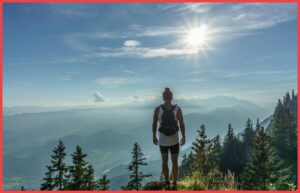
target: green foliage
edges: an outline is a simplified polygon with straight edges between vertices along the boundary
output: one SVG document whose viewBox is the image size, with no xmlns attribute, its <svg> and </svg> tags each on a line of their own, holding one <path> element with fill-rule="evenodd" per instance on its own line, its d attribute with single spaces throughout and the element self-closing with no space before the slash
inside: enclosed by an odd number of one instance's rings
<svg viewBox="0 0 300 193">
<path fill-rule="evenodd" d="M 81 147 L 77 145 L 75 152 L 71 154 L 72 158 L 72 166 L 67 166 L 63 161 L 66 155 L 64 146 L 62 141 L 60 141 L 59 144 L 53 151 L 54 154 L 51 156 L 52 160 L 51 159 L 52 166 L 47 166 L 47 171 L 41 185 L 41 190 L 97 190 L 95 189 L 105 190 L 109 189 L 109 180 L 104 176 L 100 179 L 98 185 L 94 177 L 94 170 L 92 165 L 85 161 L 87 154 L 83 153 Z"/>
<path fill-rule="evenodd" d="M 228 126 L 228 131 L 222 144 L 219 135 L 209 140 L 205 133 L 205 126 L 203 125 L 197 130 L 198 136 L 192 144 L 192 150 L 189 154 L 185 154 L 181 162 L 178 177 L 178 189 L 187 190 L 236 190 L 240 189 L 245 190 L 296 190 L 297 152 L 297 126 L 296 122 L 297 112 L 297 96 L 293 91 L 291 96 L 288 92 L 282 101 L 280 99 L 274 111 L 271 127 L 266 130 L 262 129 L 258 118 L 254 130 L 252 121 L 249 118 L 241 135 L 236 136 L 230 123 Z M 41 185 L 41 190 L 108 190 L 110 181 L 105 174 L 101 179 L 95 180 L 93 166 L 85 160 L 87 154 L 83 153 L 78 145 L 75 151 L 72 155 L 72 165 L 67 167 L 64 161 L 66 155 L 64 144 L 60 141 L 58 146 L 54 149 L 50 166 L 47 166 L 47 171 Z M 141 166 L 147 165 L 143 154 L 140 145 L 135 142 L 132 152 L 132 160 L 128 168 L 130 175 L 130 179 L 126 186 L 121 187 L 124 190 L 142 190 L 142 181 L 151 175 L 146 175 L 141 172 Z M 158 181 L 156 184 L 161 185 Z"/>
<path fill-rule="evenodd" d="M 220 169 L 220 164 L 221 160 L 220 157 L 222 149 L 220 141 L 220 137 L 218 134 L 217 136 L 213 138 L 214 139 L 208 141 L 207 153 L 207 166 L 209 170 L 209 171 L 218 170 Z"/>
<path fill-rule="evenodd" d="M 203 175 L 198 171 L 194 171 L 191 176 L 188 176 L 186 177 L 182 180 L 178 182 L 178 187 L 179 189 L 190 190 L 203 190 L 207 189 L 207 184 L 205 178 L 203 178 Z"/>
<path fill-rule="evenodd" d="M 289 173 L 288 169 L 282 169 L 282 162 L 277 155 L 277 151 L 271 146 L 271 139 L 262 127 L 257 133 L 254 140 L 253 144 L 253 148 L 250 159 L 245 168 L 242 175 L 242 189 L 251 190 L 259 190 L 278 189 L 287 189 L 286 184 L 288 183 Z"/>
<path fill-rule="evenodd" d="M 46 174 L 45 172 L 45 177 L 43 178 L 43 182 L 42 182 L 40 190 L 53 190 L 54 188 L 53 171 L 51 166 L 46 166 L 47 170 Z"/>
<path fill-rule="evenodd" d="M 178 188 L 182 190 L 237 190 L 238 185 L 234 175 L 232 172 L 228 171 L 225 175 L 221 172 L 217 170 L 213 171 L 211 171 L 205 176 L 199 172 L 193 172 L 191 176 L 187 176 L 182 180 L 178 182 Z"/>
<path fill-rule="evenodd" d="M 96 182 L 94 178 L 94 170 L 92 165 L 90 164 L 89 163 L 88 167 L 87 167 L 84 175 L 85 185 L 84 189 L 87 190 L 94 190 L 98 187 L 96 187 Z"/>
<path fill-rule="evenodd" d="M 271 130 L 272 145 L 278 150 L 279 157 L 284 161 L 284 166 L 287 167 L 291 166 L 291 173 L 296 174 L 297 168 L 297 132 L 296 115 L 296 111 L 294 107 L 296 103 L 296 97 L 293 93 L 292 100 L 288 92 L 282 101 L 278 100 L 277 106 L 274 112 Z M 292 176 L 291 175 L 291 179 L 296 184 L 296 175 Z"/>
<path fill-rule="evenodd" d="M 223 147 L 221 155 L 221 168 L 224 173 L 228 170 L 229 170 L 233 172 L 238 175 L 241 173 L 243 166 L 243 154 L 244 154 L 242 141 L 237 137 L 235 136 L 234 131 L 230 123 L 229 123 L 228 127 L 228 131 L 226 135 L 223 143 Z"/>
<path fill-rule="evenodd" d="M 53 151 L 53 155 L 51 156 L 52 160 L 51 159 L 52 167 L 52 172 L 56 174 L 53 180 L 54 180 L 53 184 L 56 189 L 59 190 L 63 190 L 67 187 L 64 187 L 66 183 L 65 175 L 67 171 L 67 168 L 65 163 L 64 162 L 65 157 L 66 155 L 65 151 L 65 147 L 62 141 L 60 140 L 58 145 Z"/>
<path fill-rule="evenodd" d="M 109 178 L 108 180 L 106 175 L 103 175 L 102 178 L 101 178 L 98 180 L 98 184 L 97 189 L 100 190 L 108 190 L 109 189 L 109 185 L 110 181 Z"/>
<path fill-rule="evenodd" d="M 205 126 L 202 124 L 199 130 L 197 130 L 198 136 L 193 143 L 192 151 L 188 156 L 184 156 L 180 170 L 184 169 L 183 170 L 183 174 L 181 178 L 184 179 L 178 184 L 182 188 L 186 188 L 192 190 L 198 190 L 219 189 L 222 187 L 223 179 L 223 174 L 220 170 L 220 156 L 222 148 L 220 141 L 220 136 L 218 135 L 211 140 L 207 139 L 205 132 Z"/>
<path fill-rule="evenodd" d="M 236 181 L 234 173 L 233 173 L 229 170 L 228 170 L 224 177 L 223 186 L 222 184 L 221 190 L 237 190 L 238 188 L 238 182 Z"/>
<path fill-rule="evenodd" d="M 146 174 L 146 175 L 141 172 L 140 170 L 140 166 L 144 166 L 148 164 L 144 161 L 147 159 L 143 157 L 144 155 L 142 152 L 140 145 L 137 143 L 135 143 L 133 149 L 131 153 L 132 155 L 132 160 L 128 168 L 128 169 L 130 173 L 130 180 L 125 187 L 120 187 L 125 190 L 141 190 L 142 188 L 142 182 L 144 178 L 151 176 L 152 175 Z"/>
<path fill-rule="evenodd" d="M 65 184 L 66 186 L 66 181 L 67 181 L 65 177 L 67 170 L 66 163 L 65 165 L 64 160 L 66 155 L 65 151 L 65 147 L 62 141 L 60 140 L 58 145 L 55 149 L 54 147 L 53 153 L 51 156 L 51 165 L 47 167 L 47 171 L 45 175 L 44 181 L 41 186 L 41 190 L 62 190 L 66 189 Z"/>
<path fill-rule="evenodd" d="M 240 135 L 236 136 L 230 123 L 222 146 L 218 136 L 209 140 L 205 134 L 205 127 L 203 124 L 198 131 L 198 137 L 193 144 L 191 153 L 183 157 L 180 168 L 179 177 L 178 188 L 185 190 L 235 190 L 239 189 L 246 190 L 293 190 L 297 189 L 296 183 L 297 159 L 297 126 L 296 122 L 297 104 L 297 97 L 293 91 L 291 97 L 288 92 L 282 101 L 280 99 L 274 111 L 271 124 L 266 132 L 263 128 L 262 129 L 258 118 L 254 130 L 251 119 L 247 120 L 244 131 Z"/>
<path fill-rule="evenodd" d="M 248 117 L 245 128 L 242 134 L 242 142 L 244 154 L 243 153 L 242 159 L 244 163 L 243 163 L 244 165 L 246 161 L 247 162 L 250 156 L 252 145 L 253 139 L 255 135 L 255 131 L 253 129 L 252 122 Z"/>
<path fill-rule="evenodd" d="M 87 154 L 83 153 L 81 147 L 79 146 L 77 146 L 75 151 L 72 155 L 71 153 L 73 165 L 71 166 L 70 167 L 70 178 L 69 189 L 74 190 L 84 190 L 86 189 L 85 178 L 84 179 L 85 173 L 87 168 L 86 168 L 88 163 L 85 160 Z"/>
<path fill-rule="evenodd" d="M 196 141 L 192 143 L 193 157 L 192 165 L 193 171 L 196 171 L 202 174 L 206 174 L 208 173 L 207 152 L 208 144 L 209 142 L 205 133 L 205 126 L 203 125 L 201 125 L 200 129 L 197 130 L 198 134 L 198 137 L 194 140 Z"/>
<path fill-rule="evenodd" d="M 193 155 L 192 150 L 189 154 L 189 155 L 184 154 L 184 155 L 179 168 L 178 179 L 183 179 L 183 178 L 192 174 L 192 169 Z M 162 176 L 163 178 L 163 175 Z"/>
</svg>

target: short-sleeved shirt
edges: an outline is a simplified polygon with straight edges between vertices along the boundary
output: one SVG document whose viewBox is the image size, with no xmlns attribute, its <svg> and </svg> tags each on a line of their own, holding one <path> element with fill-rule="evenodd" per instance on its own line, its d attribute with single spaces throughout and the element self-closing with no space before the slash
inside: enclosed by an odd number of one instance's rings
<svg viewBox="0 0 300 193">
<path fill-rule="evenodd" d="M 159 133 L 159 145 L 164 146 L 168 146 L 177 145 L 175 144 L 179 143 L 179 138 L 178 133 L 177 131 L 174 135 L 168 136 L 167 137 L 164 133 L 160 132 Z M 162 117 L 163 112 L 164 112 L 161 106 L 158 106 L 159 110 L 158 117 L 159 123 L 161 123 Z M 173 111 L 175 119 L 177 122 L 178 125 L 177 113 L 180 109 L 180 107 L 176 105 L 176 106 Z"/>
</svg>

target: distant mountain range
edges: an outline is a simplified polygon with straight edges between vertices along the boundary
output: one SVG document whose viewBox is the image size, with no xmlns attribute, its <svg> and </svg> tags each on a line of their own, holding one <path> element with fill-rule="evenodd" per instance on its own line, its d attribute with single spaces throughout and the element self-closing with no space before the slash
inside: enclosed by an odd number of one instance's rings
<svg viewBox="0 0 300 193">
<path fill-rule="evenodd" d="M 138 142 L 141 146 L 144 153 L 149 159 L 149 172 L 154 174 L 155 179 L 160 171 L 156 170 L 160 154 L 159 149 L 152 144 L 151 131 L 153 111 L 155 106 L 161 101 L 151 102 L 154 104 L 146 103 L 130 104 L 119 107 L 111 108 L 104 108 L 72 109 L 55 111 L 35 112 L 27 112 L 14 109 L 16 114 L 12 113 L 8 107 L 4 116 L 3 133 L 3 170 L 5 189 L 19 189 L 20 185 L 24 185 L 29 189 L 38 189 L 43 175 L 45 171 L 45 165 L 48 164 L 52 149 L 57 145 L 58 139 L 62 139 L 66 146 L 69 155 L 74 150 L 76 145 L 80 145 L 84 152 L 88 153 L 88 159 L 94 166 L 97 177 L 106 171 L 113 183 L 117 184 L 121 181 L 125 179 L 124 170 L 124 165 L 130 161 L 130 153 L 134 142 Z M 271 113 L 255 104 L 248 101 L 237 99 L 233 97 L 223 96 L 219 96 L 201 100 L 182 100 L 174 101 L 183 109 L 186 128 L 187 143 L 186 148 L 190 145 L 197 135 L 196 131 L 202 123 L 206 125 L 208 137 L 212 137 L 218 134 L 222 136 L 227 132 L 227 126 L 230 121 L 238 134 L 243 128 L 248 117 L 255 121 L 258 118 L 262 119 Z M 123 169 L 115 169 L 119 167 L 123 167 Z M 25 176 L 33 176 L 30 178 Z"/>
</svg>

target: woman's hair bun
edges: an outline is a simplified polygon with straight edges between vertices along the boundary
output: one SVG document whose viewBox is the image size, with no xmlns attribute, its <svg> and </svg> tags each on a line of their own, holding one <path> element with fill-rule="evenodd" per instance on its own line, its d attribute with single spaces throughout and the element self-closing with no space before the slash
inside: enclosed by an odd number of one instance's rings
<svg viewBox="0 0 300 193">
<path fill-rule="evenodd" d="M 166 100 L 172 100 L 173 96 L 173 94 L 170 88 L 169 87 L 165 87 L 165 89 L 163 93 L 163 99 Z"/>
</svg>

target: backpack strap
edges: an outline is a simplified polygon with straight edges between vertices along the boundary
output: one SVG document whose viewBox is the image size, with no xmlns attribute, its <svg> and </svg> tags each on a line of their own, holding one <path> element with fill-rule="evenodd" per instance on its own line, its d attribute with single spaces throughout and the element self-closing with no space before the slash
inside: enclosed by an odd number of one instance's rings
<svg viewBox="0 0 300 193">
<path fill-rule="evenodd" d="M 171 109 L 172 112 L 177 106 L 177 104 L 173 105 L 173 107 Z"/>
<path fill-rule="evenodd" d="M 169 111 L 173 111 L 177 106 L 177 104 L 173 105 L 171 109 L 169 109 Z M 160 106 L 163 110 L 165 113 L 166 109 L 163 105 L 162 103 Z"/>
<path fill-rule="evenodd" d="M 162 103 L 160 106 L 163 110 L 165 113 L 166 110 L 164 106 L 163 105 Z"/>
</svg>

